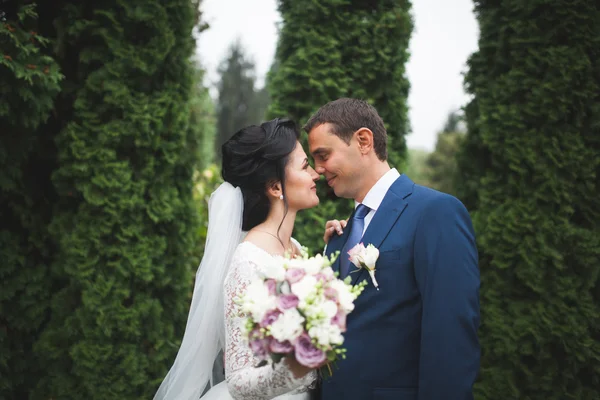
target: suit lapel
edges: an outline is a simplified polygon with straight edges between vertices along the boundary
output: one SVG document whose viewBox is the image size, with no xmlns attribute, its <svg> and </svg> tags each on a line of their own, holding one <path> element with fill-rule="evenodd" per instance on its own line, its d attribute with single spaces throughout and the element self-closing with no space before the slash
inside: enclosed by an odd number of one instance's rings
<svg viewBox="0 0 600 400">
<path fill-rule="evenodd" d="M 406 198 L 412 194 L 414 183 L 405 175 L 401 175 L 392 185 L 386 194 L 363 236 L 361 242 L 366 246 L 372 244 L 378 249 L 407 206 Z M 352 280 L 352 284 L 356 284 L 364 273 L 364 269 L 361 269 L 356 272 L 351 272 Z"/>
</svg>

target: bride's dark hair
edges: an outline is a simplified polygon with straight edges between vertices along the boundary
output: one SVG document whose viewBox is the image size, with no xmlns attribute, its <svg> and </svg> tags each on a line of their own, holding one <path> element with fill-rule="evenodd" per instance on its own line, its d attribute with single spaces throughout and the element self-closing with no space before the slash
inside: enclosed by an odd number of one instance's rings
<svg viewBox="0 0 600 400">
<path fill-rule="evenodd" d="M 222 176 L 224 180 L 241 189 L 244 200 L 244 208 L 242 230 L 247 231 L 265 221 L 270 209 L 270 203 L 267 193 L 267 187 L 279 181 L 284 195 L 284 204 L 287 212 L 287 199 L 285 195 L 285 168 L 300 136 L 299 129 L 291 119 L 277 119 L 265 122 L 258 126 L 254 125 L 246 127 L 238 131 L 226 142 L 222 146 Z"/>
</svg>

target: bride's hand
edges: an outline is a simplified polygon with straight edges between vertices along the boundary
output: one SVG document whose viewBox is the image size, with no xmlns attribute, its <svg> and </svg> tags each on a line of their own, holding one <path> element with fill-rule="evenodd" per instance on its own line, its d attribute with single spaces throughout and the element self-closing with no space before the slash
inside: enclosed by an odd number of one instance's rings
<svg viewBox="0 0 600 400">
<path fill-rule="evenodd" d="M 343 229 L 347 226 L 347 220 L 328 220 L 325 227 L 325 232 L 323 238 L 324 242 L 327 244 L 330 238 L 333 236 L 334 232 L 340 235 L 343 233 Z"/>
<path fill-rule="evenodd" d="M 320 365 L 316 368 L 310 368 L 303 365 L 298 362 L 295 357 L 285 357 L 284 360 L 292 373 L 294 375 L 295 379 L 299 379 L 303 377 L 313 370 L 318 369 L 327 364 L 329 362 L 326 360 Z"/>
<path fill-rule="evenodd" d="M 294 358 L 296 357 L 285 357 L 284 360 L 286 363 L 289 369 L 292 373 L 293 374 L 295 379 L 299 379 L 303 377 L 309 373 L 312 369 L 302 365 Z"/>
</svg>

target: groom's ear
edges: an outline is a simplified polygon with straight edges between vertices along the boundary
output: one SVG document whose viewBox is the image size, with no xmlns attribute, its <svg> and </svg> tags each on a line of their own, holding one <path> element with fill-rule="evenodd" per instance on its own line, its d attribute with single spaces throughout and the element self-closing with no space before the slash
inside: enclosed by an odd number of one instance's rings
<svg viewBox="0 0 600 400">
<path fill-rule="evenodd" d="M 373 134 L 371 130 L 367 128 L 361 128 L 356 131 L 355 135 L 359 146 L 359 149 L 362 154 L 366 154 L 373 149 Z"/>
</svg>

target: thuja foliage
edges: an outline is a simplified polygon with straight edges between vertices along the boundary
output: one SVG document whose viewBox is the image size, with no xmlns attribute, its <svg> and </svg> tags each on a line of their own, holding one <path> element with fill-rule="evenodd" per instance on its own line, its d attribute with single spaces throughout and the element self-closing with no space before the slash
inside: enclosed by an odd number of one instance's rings
<svg viewBox="0 0 600 400">
<path fill-rule="evenodd" d="M 267 114 L 269 118 L 282 117 L 292 117 L 301 127 L 320 106 L 341 97 L 351 97 L 364 99 L 374 105 L 385 122 L 389 137 L 390 164 L 401 169 L 406 153 L 405 136 L 408 131 L 407 101 L 409 86 L 405 71 L 405 65 L 408 59 L 408 47 L 413 25 L 410 13 L 411 4 L 408 0 L 368 1 L 328 0 L 318 2 L 302 0 L 279 0 L 278 6 L 282 19 L 274 64 L 268 79 L 268 85 L 271 101 Z M 348 218 L 353 204 L 347 200 L 337 199 L 330 189 L 319 187 L 320 207 L 300 213 L 294 235 L 314 252 L 324 247 L 321 239 L 326 220 L 332 218 Z"/>
<path fill-rule="evenodd" d="M 198 255 L 196 239 L 199 222 L 193 198 L 193 173 L 199 161 L 201 133 L 189 121 L 199 119 L 193 108 L 194 67 L 190 60 L 195 47 L 192 33 L 198 14 L 190 1 L 112 1 L 98 3 L 74 2 L 23 4 L 0 28 L 1 51 L 0 76 L 2 80 L 0 169 L 2 275 L 0 335 L 0 390 L 3 398 L 118 399 L 150 398 L 173 361 L 185 323 Z"/>
<path fill-rule="evenodd" d="M 477 1 L 475 10 L 480 26 L 479 50 L 470 58 L 466 84 L 474 99 L 467 109 L 468 132 L 459 165 L 464 174 L 463 190 L 473 211 L 480 250 L 482 322 L 481 332 L 482 362 L 481 378 L 476 387 L 477 399 L 596 399 L 600 385 L 600 287 L 600 210 L 598 206 L 600 161 L 600 34 L 597 29 L 600 19 L 597 3 L 588 1 L 545 0 L 533 2 L 505 2 Z"/>
<path fill-rule="evenodd" d="M 52 286 L 49 267 L 54 244 L 47 228 L 51 215 L 55 192 L 50 182 L 50 172 L 55 166 L 52 138 L 43 127 L 51 115 L 54 100 L 59 93 L 62 76 L 54 59 L 50 57 L 51 41 L 39 32 L 39 22 L 36 4 L 22 4 L 17 2 L 9 8 L 3 5 L 4 21 L 0 23 L 0 219 L 0 332 L 0 398 L 12 399 L 25 398 L 28 389 L 39 373 L 32 347 L 47 319 Z"/>
</svg>

